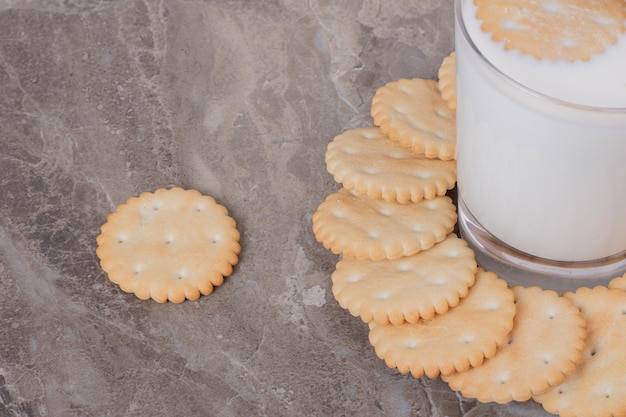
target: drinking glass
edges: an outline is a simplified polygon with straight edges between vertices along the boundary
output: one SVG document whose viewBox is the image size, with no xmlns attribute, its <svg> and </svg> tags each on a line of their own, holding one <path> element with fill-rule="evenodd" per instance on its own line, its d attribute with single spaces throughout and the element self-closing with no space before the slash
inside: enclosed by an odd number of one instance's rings
<svg viewBox="0 0 626 417">
<path fill-rule="evenodd" d="M 529 87 L 505 72 L 486 57 L 476 41 L 478 23 L 469 16 L 472 0 L 455 0 L 455 29 L 457 77 L 457 144 L 459 229 L 462 236 L 474 250 L 480 266 L 497 273 L 513 285 L 536 285 L 561 292 L 579 287 L 606 284 L 609 280 L 626 272 L 626 107 L 606 107 L 571 101 Z M 565 70 L 570 63 L 553 63 Z M 549 69 L 558 75 L 560 68 Z M 544 67 L 537 67 L 539 76 Z"/>
</svg>

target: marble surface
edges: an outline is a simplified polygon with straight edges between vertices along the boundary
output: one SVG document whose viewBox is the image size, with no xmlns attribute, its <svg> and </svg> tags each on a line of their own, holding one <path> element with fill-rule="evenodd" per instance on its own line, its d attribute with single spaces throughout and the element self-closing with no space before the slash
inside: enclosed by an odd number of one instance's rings
<svg viewBox="0 0 626 417">
<path fill-rule="evenodd" d="M 376 88 L 398 78 L 434 78 L 442 58 L 453 50 L 453 2 L 436 0 L 341 1 L 319 0 L 222 1 L 212 0 L 0 0 L 0 417 L 9 416 L 546 416 L 537 403 L 480 404 L 453 393 L 441 380 L 403 376 L 377 358 L 367 340 L 367 326 L 340 308 L 330 293 L 330 275 L 338 258 L 316 242 L 311 230 L 311 216 L 325 196 L 338 188 L 324 168 L 325 145 L 345 129 L 372 125 L 368 106 Z M 95 239 L 107 215 L 132 195 L 174 185 L 201 190 L 229 208 L 242 234 L 240 262 L 231 277 L 210 296 L 177 305 L 138 300 L 110 283 L 96 261 Z"/>
</svg>

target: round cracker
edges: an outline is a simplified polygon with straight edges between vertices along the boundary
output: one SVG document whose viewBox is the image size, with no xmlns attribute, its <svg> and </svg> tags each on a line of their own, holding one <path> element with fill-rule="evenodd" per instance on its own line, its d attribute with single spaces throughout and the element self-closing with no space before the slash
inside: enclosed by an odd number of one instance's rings
<svg viewBox="0 0 626 417">
<path fill-rule="evenodd" d="M 133 293 L 140 299 L 152 299 L 161 303 L 168 300 L 178 304 L 186 299 L 195 300 L 212 292 L 214 287 L 222 284 L 225 276 L 232 274 L 233 267 L 238 261 L 240 235 L 234 220 L 229 216 L 226 208 L 209 196 L 202 195 L 197 191 L 177 187 L 170 189 L 158 189 L 153 193 L 145 192 L 137 197 L 132 197 L 117 207 L 115 212 L 109 215 L 106 223 L 101 226 L 101 233 L 97 238 L 96 254 L 104 271 L 108 273 L 108 278 L 126 292 Z"/>
<path fill-rule="evenodd" d="M 566 60 L 570 61 L 581 60 L 585 61 L 590 59 L 592 55 L 603 52 L 607 46 L 614 44 L 620 34 L 624 32 L 624 21 L 626 17 L 626 10 L 623 0 L 605 0 L 601 1 L 579 0 L 475 0 L 477 11 L 476 17 L 483 21 L 481 27 L 484 32 L 491 33 L 494 42 L 503 42 L 505 50 L 514 49 L 539 59 Z"/>
<path fill-rule="evenodd" d="M 349 130 L 336 137 L 328 146 L 326 154 L 326 162 L 327 168 L 337 182 L 359 195 L 366 195 L 370 198 L 405 203 L 410 201 L 417 202 L 423 199 L 430 199 L 445 195 L 448 190 L 453 188 L 456 182 L 456 165 L 454 161 L 444 161 L 427 158 L 423 155 L 418 155 L 391 140 L 376 127 L 369 127 Z"/>
<path fill-rule="evenodd" d="M 438 86 L 441 96 L 447 103 L 449 108 L 455 110 L 456 108 L 456 61 L 455 52 L 452 52 L 451 54 L 444 58 L 438 72 Z"/>
<path fill-rule="evenodd" d="M 386 259 L 394 259 L 415 254 L 422 250 L 431 248 L 434 244 L 443 240 L 453 229 L 457 219 L 456 208 L 450 198 L 446 196 L 404 204 L 371 199 L 366 196 L 358 196 L 343 187 L 342 189 L 328 196 L 319 206 L 312 218 L 314 234 L 317 240 L 334 253 L 359 259 L 368 259 L 376 261 Z"/>
<path fill-rule="evenodd" d="M 562 383 L 567 376 L 575 372 L 577 364 L 583 360 L 583 352 L 585 348 L 586 325 L 578 310 L 571 302 L 552 291 L 545 291 L 538 287 L 525 288 L 517 286 L 512 288 L 515 296 L 516 310 L 513 329 L 507 338 L 507 342 L 499 348 L 495 356 L 487 360 L 479 367 L 471 368 L 466 372 L 453 374 L 443 378 L 452 389 L 460 392 L 465 398 L 475 398 L 482 402 L 506 403 L 512 401 L 527 401 L 534 395 L 544 393 L 551 387 Z"/>
<path fill-rule="evenodd" d="M 432 319 L 435 314 L 442 314 L 458 304 L 460 300 L 468 294 L 469 289 L 474 283 L 477 266 L 473 251 L 468 247 L 467 243 L 451 233 L 446 239 L 430 248 L 415 255 L 394 260 L 373 261 L 344 258 L 339 261 L 331 277 L 333 283 L 332 291 L 339 304 L 366 322 L 374 321 L 380 324 L 400 324 L 404 322 L 415 323 L 422 319 Z"/>
<path fill-rule="evenodd" d="M 455 158 L 456 148 L 456 113 L 448 107 L 447 101 L 442 98 L 436 80 L 414 79 L 403 79 L 386 84 L 378 89 L 373 98 L 371 108 L 371 114 L 376 125 L 393 140 L 419 154 L 423 154 L 429 158 L 438 158 L 444 160 L 451 160 Z"/>
<path fill-rule="evenodd" d="M 584 353 L 584 360 L 575 373 L 571 375 L 560 385 L 551 389 L 547 393 L 533 397 L 549 412 L 565 417 L 587 416 L 602 417 L 626 416 L 626 362 L 624 358 L 624 342 L 626 338 L 626 292 L 599 286 L 592 289 L 580 288 L 574 293 L 569 292 L 564 294 L 580 311 L 587 324 L 587 346 Z"/>
<path fill-rule="evenodd" d="M 374 347 L 377 356 L 385 361 L 388 366 L 404 374 L 409 373 L 418 378 L 424 375 L 433 378 L 439 375 L 449 375 L 455 372 L 464 372 L 472 366 L 480 366 L 486 358 L 494 357 L 498 346 L 506 342 L 506 337 L 513 327 L 513 319 L 515 312 L 513 293 L 507 286 L 506 282 L 493 273 L 478 269 L 475 282 L 468 294 L 457 306 L 442 315 L 437 315 L 433 319 L 398 325 L 370 323 L 369 341 Z"/>
</svg>

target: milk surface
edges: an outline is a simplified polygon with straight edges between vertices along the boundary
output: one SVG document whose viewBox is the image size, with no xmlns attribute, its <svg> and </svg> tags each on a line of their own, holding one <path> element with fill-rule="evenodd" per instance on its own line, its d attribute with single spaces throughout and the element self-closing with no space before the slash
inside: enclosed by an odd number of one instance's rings
<svg viewBox="0 0 626 417">
<path fill-rule="evenodd" d="M 540 60 L 515 50 L 504 51 L 503 44 L 491 41 L 491 33 L 484 32 L 479 28 L 482 22 L 475 18 L 477 8 L 472 1 L 463 1 L 464 22 L 473 42 L 487 60 L 508 76 L 531 89 L 551 97 L 577 104 L 598 107 L 626 108 L 626 34 L 622 34 L 618 42 L 613 45 L 608 46 L 605 53 L 592 55 L 591 60 L 571 62 L 564 60 Z"/>
<path fill-rule="evenodd" d="M 618 254 L 626 250 L 626 33 L 614 45 L 585 62 L 538 60 L 515 51 L 505 51 L 502 44 L 494 43 L 488 34 L 481 32 L 472 0 L 465 0 L 462 7 L 467 33 L 479 51 L 498 71 L 475 53 L 458 23 L 456 28 L 458 180 L 459 196 L 480 224 L 495 237 L 514 248 L 537 257 L 560 261 L 591 261 Z M 584 109 L 579 106 L 610 108 L 602 111 Z"/>
</svg>

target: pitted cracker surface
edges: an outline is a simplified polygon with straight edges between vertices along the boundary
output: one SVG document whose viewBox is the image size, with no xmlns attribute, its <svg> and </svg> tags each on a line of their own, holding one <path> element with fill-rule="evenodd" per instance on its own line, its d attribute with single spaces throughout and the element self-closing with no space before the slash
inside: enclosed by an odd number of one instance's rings
<svg viewBox="0 0 626 417">
<path fill-rule="evenodd" d="M 327 147 L 326 158 L 327 169 L 338 183 L 360 195 L 366 195 L 370 198 L 405 203 L 410 201 L 417 202 L 423 199 L 431 199 L 443 195 L 456 184 L 456 165 L 454 161 L 444 161 L 426 158 L 423 154 L 416 154 L 391 140 L 376 127 L 369 127 L 349 130 L 337 136 Z"/>
<path fill-rule="evenodd" d="M 464 240 L 451 233 L 446 239 L 429 249 L 412 256 L 404 257 L 394 260 L 371 261 L 348 258 L 341 259 L 331 277 L 333 283 L 332 291 L 336 299 L 342 307 L 348 309 L 353 316 L 360 316 L 364 322 L 374 321 L 380 324 L 401 324 L 405 322 L 416 323 L 421 319 L 426 320 L 431 319 L 437 314 L 444 314 L 451 308 L 459 304 L 460 300 L 468 294 L 470 287 L 474 284 L 477 267 L 473 252 Z"/>
<path fill-rule="evenodd" d="M 453 229 L 457 219 L 456 208 L 451 199 L 446 196 L 439 197 L 429 200 L 423 200 L 417 203 L 410 202 L 405 204 L 370 199 L 366 196 L 358 196 L 344 188 L 327 197 L 318 207 L 312 218 L 314 234 L 317 240 L 334 253 L 359 259 L 381 260 L 386 259 L 395 259 L 405 256 L 409 256 L 430 248 L 436 243 L 444 240 Z"/>
<path fill-rule="evenodd" d="M 384 360 L 386 364 L 404 374 L 408 373 L 417 378 L 425 375 L 431 378 L 468 370 L 472 366 L 480 366 L 486 358 L 494 357 L 497 347 L 502 345 L 513 326 L 513 319 L 515 312 L 513 293 L 507 286 L 506 282 L 491 272 L 486 272 L 479 268 L 475 283 L 466 297 L 455 307 L 444 314 L 435 316 L 432 320 L 424 320 L 417 323 L 406 323 L 399 325 L 370 323 L 369 339 L 378 357 Z"/>
<path fill-rule="evenodd" d="M 119 285 L 123 291 L 133 293 L 140 299 L 153 299 L 158 302 L 170 301 L 178 304 L 186 299 L 195 300 L 204 295 L 212 293 L 214 287 L 222 284 L 225 276 L 232 274 L 233 267 L 238 261 L 240 235 L 233 218 L 229 216 L 225 207 L 216 203 L 212 197 L 202 195 L 197 191 L 177 188 L 160 189 L 152 193 L 146 192 L 137 197 L 128 198 L 127 202 L 118 206 L 115 212 L 108 216 L 107 221 L 101 228 L 101 233 L 97 238 L 97 253 L 102 267 L 111 281 Z"/>
<path fill-rule="evenodd" d="M 609 46 L 615 43 L 619 35 L 624 32 L 624 21 L 626 17 L 626 8 L 623 0 L 479 0 L 473 0 L 478 7 L 477 18 L 483 21 L 481 26 L 482 30 L 491 34 L 494 41 L 503 43 L 505 49 L 514 49 L 539 59 L 565 60 L 572 61 L 580 60 L 585 61 L 591 59 L 593 54 L 601 53 Z"/>
<path fill-rule="evenodd" d="M 591 416 L 598 417 L 607 417 L 626 416 L 626 360 L 624 360 L 624 342 L 626 338 L 626 291 L 599 286 L 592 289 L 580 288 L 574 293 L 565 293 L 564 297 L 568 298 L 580 311 L 587 324 L 587 346 L 584 353 L 584 359 L 574 374 L 565 379 L 563 383 L 553 388 L 544 394 L 533 397 L 549 412 L 565 417 Z"/>
<path fill-rule="evenodd" d="M 515 296 L 516 310 L 513 329 L 507 338 L 507 342 L 500 347 L 495 356 L 487 360 L 479 367 L 471 368 L 466 372 L 453 374 L 443 378 L 453 390 L 459 391 L 465 398 L 475 398 L 482 402 L 506 403 L 512 401 L 526 401 L 563 382 L 567 376 L 576 372 L 576 365 L 582 362 L 586 336 L 586 323 L 575 306 L 565 298 L 559 296 L 556 292 L 534 287 L 526 288 L 517 286 L 512 288 Z"/>
<path fill-rule="evenodd" d="M 451 160 L 456 158 L 456 112 L 448 107 L 447 101 L 443 99 L 440 93 L 437 80 L 414 79 L 403 79 L 386 84 L 377 90 L 372 100 L 371 113 L 374 123 L 378 127 L 393 140 L 398 141 L 401 145 L 429 158 L 438 158 L 444 160 Z"/>
</svg>

